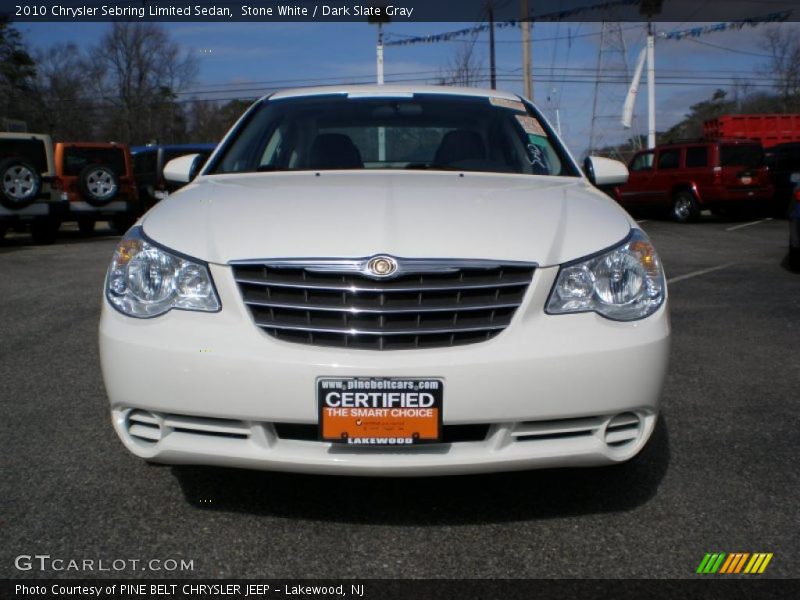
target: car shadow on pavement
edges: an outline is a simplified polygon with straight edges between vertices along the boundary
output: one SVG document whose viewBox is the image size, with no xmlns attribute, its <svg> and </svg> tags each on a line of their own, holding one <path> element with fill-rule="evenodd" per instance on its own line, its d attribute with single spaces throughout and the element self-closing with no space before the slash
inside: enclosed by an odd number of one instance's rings
<svg viewBox="0 0 800 600">
<path fill-rule="evenodd" d="M 110 227 L 98 226 L 96 230 L 90 234 L 82 234 L 75 228 L 61 229 L 53 246 L 92 243 L 114 240 L 118 240 L 122 237 Z M 25 250 L 39 247 L 46 248 L 51 245 L 43 245 L 35 243 L 27 232 L 9 232 L 0 241 L 0 253 L 7 253 L 21 250 Z"/>
<path fill-rule="evenodd" d="M 303 475 L 207 467 L 173 466 L 172 470 L 189 504 L 204 510 L 236 512 L 275 517 L 349 523 L 427 525 L 503 522 L 631 510 L 645 503 L 655 495 L 668 467 L 670 454 L 667 428 L 664 419 L 660 418 L 650 442 L 640 454 L 629 462 L 609 467 L 538 470 L 495 474 L 440 477 L 384 478 Z"/>
</svg>

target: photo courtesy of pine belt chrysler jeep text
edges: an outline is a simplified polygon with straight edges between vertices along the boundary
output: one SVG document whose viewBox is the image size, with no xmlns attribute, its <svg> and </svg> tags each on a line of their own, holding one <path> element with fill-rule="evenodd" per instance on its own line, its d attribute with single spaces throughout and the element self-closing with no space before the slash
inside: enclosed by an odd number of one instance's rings
<svg viewBox="0 0 800 600">
<path fill-rule="evenodd" d="M 645 446 L 654 429 L 668 359 L 670 332 L 665 279 L 660 260 L 647 236 L 621 207 L 592 185 L 620 185 L 628 178 L 626 166 L 607 159 L 588 157 L 582 171 L 535 107 L 519 96 L 492 90 L 388 85 L 313 88 L 275 93 L 256 102 L 233 127 L 206 162 L 196 154 L 173 159 L 163 168 L 166 180 L 189 184 L 148 211 L 119 242 L 107 273 L 99 332 L 102 368 L 115 430 L 129 451 L 149 461 L 347 475 L 436 475 L 563 466 L 609 465 L 631 459 Z"/>
</svg>

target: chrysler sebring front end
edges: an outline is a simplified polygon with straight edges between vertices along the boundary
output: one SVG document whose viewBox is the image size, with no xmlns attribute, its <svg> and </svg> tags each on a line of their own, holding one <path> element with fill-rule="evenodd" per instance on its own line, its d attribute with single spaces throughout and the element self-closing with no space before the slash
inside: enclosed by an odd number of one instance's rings
<svg viewBox="0 0 800 600">
<path fill-rule="evenodd" d="M 101 362 L 115 430 L 129 451 L 149 461 L 349 475 L 432 475 L 563 466 L 607 465 L 631 459 L 644 447 L 654 429 L 669 353 L 667 290 L 660 260 L 648 237 L 622 209 L 590 184 L 536 108 L 517 96 L 489 90 L 383 86 L 284 91 L 260 100 L 244 114 L 190 184 L 148 212 L 117 246 L 106 277 L 100 329 Z M 176 179 L 192 179 L 192 157 L 182 157 L 164 169 Z M 598 180 L 614 175 L 610 161 L 596 160 L 590 175 Z"/>
</svg>

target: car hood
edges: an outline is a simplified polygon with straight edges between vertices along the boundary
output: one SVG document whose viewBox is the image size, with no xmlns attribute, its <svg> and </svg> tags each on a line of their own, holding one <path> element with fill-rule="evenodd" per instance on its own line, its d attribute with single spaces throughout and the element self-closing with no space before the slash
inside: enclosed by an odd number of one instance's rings
<svg viewBox="0 0 800 600">
<path fill-rule="evenodd" d="M 265 173 L 205 176 L 158 204 L 143 219 L 144 232 L 153 240 L 175 250 L 214 263 L 263 258 L 364 257 L 382 253 L 398 257 L 467 258 L 535 262 L 542 266 L 554 265 L 590 254 L 621 241 L 633 225 L 628 215 L 610 199 L 578 178 L 447 172 L 328 171 L 320 172 Z"/>
</svg>

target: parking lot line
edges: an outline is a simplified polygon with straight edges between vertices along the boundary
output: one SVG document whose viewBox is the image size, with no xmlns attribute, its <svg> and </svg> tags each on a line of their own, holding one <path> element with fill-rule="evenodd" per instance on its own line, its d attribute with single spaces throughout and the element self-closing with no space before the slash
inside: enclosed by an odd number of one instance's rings
<svg viewBox="0 0 800 600">
<path fill-rule="evenodd" d="M 680 281 L 709 273 L 727 268 L 736 264 L 737 263 L 727 263 L 725 264 L 701 270 L 696 271 L 686 274 L 667 279 L 667 282 L 671 284 Z"/>
<path fill-rule="evenodd" d="M 759 219 L 759 220 L 742 224 L 727 228 L 726 227 L 726 231 L 733 231 L 754 225 L 768 221 L 772 221 L 772 218 Z"/>
</svg>

